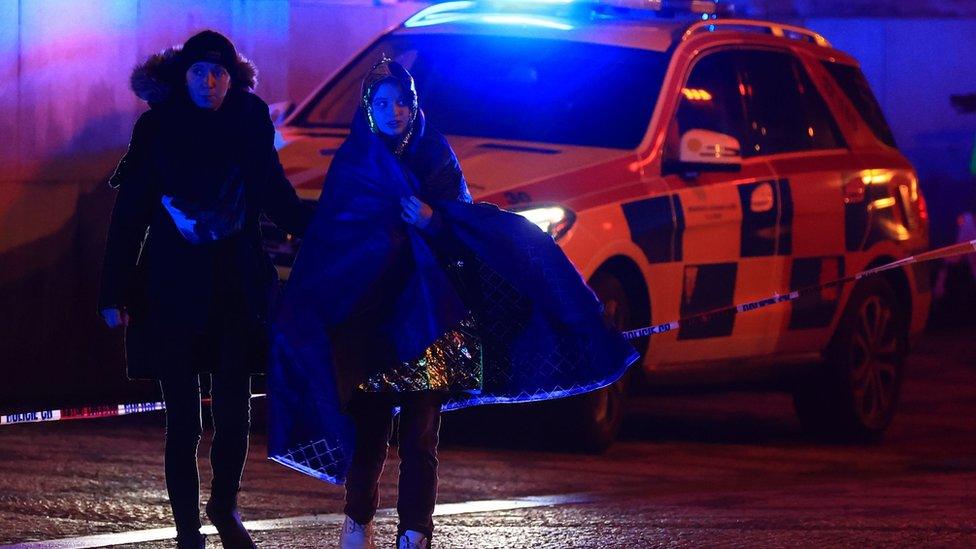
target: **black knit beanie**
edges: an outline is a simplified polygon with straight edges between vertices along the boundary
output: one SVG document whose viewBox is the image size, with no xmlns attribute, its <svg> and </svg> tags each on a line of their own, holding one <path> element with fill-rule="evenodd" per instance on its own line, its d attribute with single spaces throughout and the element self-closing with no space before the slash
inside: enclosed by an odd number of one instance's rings
<svg viewBox="0 0 976 549">
<path fill-rule="evenodd" d="M 182 71 L 186 70 L 195 63 L 203 61 L 220 64 L 232 74 L 238 60 L 238 55 L 232 42 L 225 36 L 215 31 L 205 30 L 193 36 L 186 41 L 180 52 L 180 64 Z"/>
</svg>

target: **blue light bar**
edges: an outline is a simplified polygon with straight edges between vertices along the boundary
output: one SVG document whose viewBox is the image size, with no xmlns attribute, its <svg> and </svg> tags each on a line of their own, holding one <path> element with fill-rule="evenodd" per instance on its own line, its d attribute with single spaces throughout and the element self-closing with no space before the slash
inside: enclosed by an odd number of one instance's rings
<svg viewBox="0 0 976 549">
<path fill-rule="evenodd" d="M 519 5 L 544 4 L 553 5 L 559 5 L 572 4 L 578 0 L 493 0 L 491 3 L 497 6 L 502 6 L 506 4 Z"/>
<path fill-rule="evenodd" d="M 468 0 L 462 0 L 436 4 L 421 11 L 404 22 L 405 27 L 412 28 L 459 22 L 463 22 L 509 26 L 525 26 L 567 31 L 575 27 L 561 20 L 550 17 L 528 13 L 493 11 L 484 11 L 473 8 L 485 6 L 476 2 Z M 532 0 L 528 2 L 521 0 L 507 0 L 493 3 L 492 7 L 502 8 L 504 4 L 514 7 L 527 5 L 533 3 L 537 5 L 558 5 L 569 4 L 573 0 Z"/>
<path fill-rule="evenodd" d="M 459 14 L 454 12 L 470 9 L 475 6 L 476 2 L 468 0 L 463 0 L 459 1 L 451 1 L 432 5 L 422 10 L 406 20 L 403 26 L 410 27 L 426 26 L 439 23 L 438 18 L 445 17 L 452 20 Z"/>
<path fill-rule="evenodd" d="M 436 15 L 432 17 L 425 17 L 419 18 L 415 16 L 404 22 L 404 26 L 409 28 L 429 26 L 433 25 L 451 23 L 471 19 L 471 14 L 445 13 Z"/>
<path fill-rule="evenodd" d="M 553 29 L 558 30 L 570 30 L 574 28 L 572 25 L 565 23 L 542 17 L 529 15 L 505 14 L 485 14 L 477 17 L 477 21 L 488 24 L 518 26 L 528 26 Z"/>
<path fill-rule="evenodd" d="M 404 27 L 419 27 L 458 22 L 537 27 L 559 30 L 569 30 L 575 27 L 567 21 L 590 20 L 592 13 L 603 10 L 618 10 L 613 14 L 622 18 L 663 13 L 665 17 L 673 17 L 674 13 L 694 14 L 704 21 L 715 19 L 720 12 L 728 11 L 733 7 L 716 0 L 455 0 L 433 5 L 419 12 L 405 21 Z"/>
</svg>

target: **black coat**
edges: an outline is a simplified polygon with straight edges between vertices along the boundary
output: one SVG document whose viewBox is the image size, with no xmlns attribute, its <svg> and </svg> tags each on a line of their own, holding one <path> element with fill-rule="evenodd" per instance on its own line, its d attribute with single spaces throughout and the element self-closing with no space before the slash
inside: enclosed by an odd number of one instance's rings
<svg viewBox="0 0 976 549">
<path fill-rule="evenodd" d="M 100 310 L 114 307 L 128 310 L 131 320 L 126 332 L 126 364 L 129 377 L 158 379 L 168 370 L 189 366 L 205 371 L 215 358 L 193 347 L 194 338 L 207 326 L 218 291 L 236 300 L 230 307 L 246 326 L 248 367 L 254 374 L 264 371 L 267 347 L 267 321 L 272 293 L 276 288 L 276 271 L 261 246 L 260 213 L 291 234 L 302 235 L 311 217 L 311 209 L 304 206 L 285 177 L 274 147 L 274 130 L 266 103 L 245 89 L 232 88 L 218 112 L 205 111 L 191 104 L 185 94 L 176 94 L 142 114 L 136 123 L 128 150 L 109 183 L 119 189 L 109 230 L 101 282 Z M 216 171 L 235 174 L 244 190 L 244 228 L 233 235 L 211 242 L 192 244 L 184 238 L 160 200 L 162 196 L 204 194 L 222 181 L 209 177 Z"/>
</svg>

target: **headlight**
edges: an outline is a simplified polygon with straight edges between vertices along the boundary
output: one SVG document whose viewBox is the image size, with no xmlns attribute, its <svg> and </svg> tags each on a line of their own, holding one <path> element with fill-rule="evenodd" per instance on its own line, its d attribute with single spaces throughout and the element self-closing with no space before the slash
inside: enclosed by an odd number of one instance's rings
<svg viewBox="0 0 976 549">
<path fill-rule="evenodd" d="M 526 218 L 552 237 L 555 241 L 559 239 L 571 228 L 575 221 L 576 216 L 571 210 L 558 206 L 547 206 L 515 211 L 514 212 Z"/>
</svg>

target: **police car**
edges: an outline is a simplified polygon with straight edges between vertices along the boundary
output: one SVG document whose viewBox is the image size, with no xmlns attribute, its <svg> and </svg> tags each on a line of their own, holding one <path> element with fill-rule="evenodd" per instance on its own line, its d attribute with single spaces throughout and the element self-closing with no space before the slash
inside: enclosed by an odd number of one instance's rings
<svg viewBox="0 0 976 549">
<path fill-rule="evenodd" d="M 428 120 L 446 135 L 457 153 L 474 197 L 522 213 L 555 239 L 603 301 L 609 318 L 623 329 L 661 323 L 826 282 L 910 255 L 928 246 L 927 212 L 913 168 L 899 150 L 856 60 L 832 47 L 823 36 L 796 26 L 723 16 L 714 1 L 617 0 L 459 1 L 431 5 L 374 41 L 282 120 L 280 153 L 287 175 L 304 199 L 316 200 L 331 157 L 345 138 L 358 102 L 361 76 L 384 53 L 406 66 L 416 78 Z M 610 444 L 619 429 L 628 384 L 640 380 L 653 386 L 725 384 L 777 380 L 777 387 L 793 391 L 799 420 L 811 432 L 858 437 L 878 436 L 889 424 L 897 405 L 909 343 L 923 328 L 931 303 L 928 273 L 923 268 L 907 267 L 757 311 L 722 316 L 636 341 L 644 356 L 641 368 L 612 387 L 559 404 L 578 416 L 571 422 L 581 443 L 596 450 Z M 267 243 L 285 275 L 298 242 L 270 235 Z"/>
</svg>

